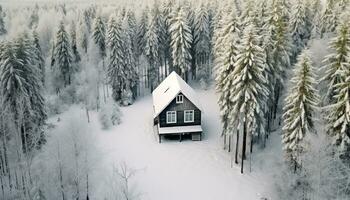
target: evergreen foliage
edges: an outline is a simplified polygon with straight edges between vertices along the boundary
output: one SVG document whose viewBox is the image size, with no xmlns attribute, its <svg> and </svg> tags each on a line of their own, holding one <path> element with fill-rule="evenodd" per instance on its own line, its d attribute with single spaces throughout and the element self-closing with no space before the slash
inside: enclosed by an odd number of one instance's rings
<svg viewBox="0 0 350 200">
<path fill-rule="evenodd" d="M 284 121 L 283 132 L 283 139 L 284 149 L 295 165 L 300 165 L 299 157 L 302 152 L 306 150 L 303 142 L 305 135 L 310 133 L 314 128 L 314 115 L 319 102 L 318 94 L 315 88 L 316 84 L 314 69 L 310 58 L 306 50 L 298 57 L 298 61 L 295 66 L 293 78 L 292 78 L 290 83 L 291 87 L 288 92 L 288 95 L 285 100 L 284 112 L 283 117 Z"/>
<path fill-rule="evenodd" d="M 188 78 L 188 72 L 190 68 L 191 56 L 190 50 L 193 38 L 192 37 L 191 31 L 187 17 L 187 15 L 184 8 L 180 6 L 173 11 L 171 20 L 170 25 L 171 40 L 172 56 L 173 62 L 176 70 L 186 81 Z"/>
<path fill-rule="evenodd" d="M 54 65 L 54 71 L 56 80 L 60 83 L 56 89 L 58 93 L 62 88 L 67 86 L 71 84 L 74 71 L 72 63 L 73 62 L 73 58 L 72 53 L 71 44 L 69 40 L 68 34 L 65 29 L 64 23 L 62 21 L 59 26 L 59 28 L 56 34 L 56 38 L 54 48 L 52 65 Z"/>
</svg>

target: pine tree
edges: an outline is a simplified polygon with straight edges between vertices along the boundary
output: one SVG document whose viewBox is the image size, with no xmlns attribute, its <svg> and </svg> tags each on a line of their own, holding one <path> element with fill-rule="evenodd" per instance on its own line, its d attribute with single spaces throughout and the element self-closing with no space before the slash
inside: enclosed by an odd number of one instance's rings
<svg viewBox="0 0 350 200">
<path fill-rule="evenodd" d="M 148 72 L 149 76 L 148 79 L 150 87 L 150 89 L 152 92 L 157 83 L 157 71 L 159 67 L 160 61 L 159 56 L 160 40 L 158 35 L 159 31 L 158 23 L 157 18 L 157 13 L 153 13 L 151 17 L 150 18 L 149 27 L 148 25 L 147 31 L 145 35 L 146 42 L 145 47 L 145 54 L 148 60 L 149 64 L 149 68 Z"/>
<path fill-rule="evenodd" d="M 190 50 L 192 41 L 192 37 L 191 32 L 187 18 L 187 15 L 183 7 L 179 7 L 175 9 L 172 15 L 171 24 L 170 26 L 171 40 L 172 56 L 174 65 L 176 68 L 178 73 L 187 81 L 188 77 L 188 72 L 190 68 L 191 64 L 191 54 Z"/>
<path fill-rule="evenodd" d="M 99 48 L 99 51 L 102 58 L 104 58 L 106 55 L 106 29 L 105 25 L 101 16 L 97 16 L 94 21 L 92 36 L 95 43 Z"/>
<path fill-rule="evenodd" d="M 293 7 L 291 16 L 290 25 L 291 32 L 293 43 L 293 57 L 297 57 L 297 56 L 302 50 L 305 46 L 307 42 L 307 41 L 310 37 L 311 30 L 310 29 L 310 20 L 307 11 L 307 5 L 304 1 L 300 0 L 298 0 Z"/>
<path fill-rule="evenodd" d="M 336 10 L 336 0 L 327 0 L 326 7 L 321 17 L 321 36 L 322 38 L 325 33 L 333 32 L 335 31 L 338 23 L 338 18 Z"/>
<path fill-rule="evenodd" d="M 147 6 L 143 11 L 141 16 L 141 20 L 138 26 L 137 35 L 137 52 L 138 58 L 142 54 L 144 53 L 144 49 L 146 45 L 146 39 L 145 37 L 147 30 L 149 20 L 148 15 L 149 17 L 149 10 Z"/>
<path fill-rule="evenodd" d="M 329 106 L 328 117 L 327 116 L 328 126 L 327 130 L 329 134 L 333 139 L 333 143 L 339 145 L 341 151 L 346 152 L 345 154 L 348 154 L 350 143 L 350 97 L 349 98 L 350 92 L 350 66 L 347 62 L 347 69 L 343 69 L 338 71 L 338 73 L 342 73 L 345 77 L 338 83 L 334 85 L 334 90 L 337 94 L 334 96 L 335 102 Z"/>
<path fill-rule="evenodd" d="M 86 23 L 84 19 L 84 16 L 80 16 L 78 20 L 77 29 L 77 41 L 78 47 L 82 50 L 79 52 L 84 52 L 86 54 L 88 49 L 89 37 L 89 30 L 90 30 Z"/>
<path fill-rule="evenodd" d="M 75 65 L 79 65 L 77 64 L 81 61 L 81 57 L 79 52 L 78 49 L 77 43 L 76 28 L 76 27 L 74 20 L 71 24 L 70 35 L 71 46 L 73 59 L 73 63 L 75 63 Z"/>
<path fill-rule="evenodd" d="M 5 27 L 4 16 L 3 10 L 1 6 L 0 7 L 0 35 L 3 35 L 7 33 L 7 31 Z"/>
<path fill-rule="evenodd" d="M 41 77 L 39 70 L 35 65 L 35 47 L 27 34 L 22 34 L 12 42 L 7 42 L 5 45 L 4 51 L 1 56 L 0 78 L 0 84 L 1 96 L 3 96 L 2 107 L 11 114 L 15 124 L 21 133 L 23 149 L 25 152 L 30 150 L 35 146 L 43 142 L 40 129 L 46 119 L 45 105 L 42 93 Z"/>
<path fill-rule="evenodd" d="M 319 100 L 317 92 L 315 88 L 316 84 L 314 69 L 310 58 L 307 51 L 305 51 L 298 57 L 298 61 L 295 66 L 293 78 L 291 80 L 291 87 L 288 92 L 288 95 L 285 100 L 284 112 L 283 117 L 284 121 L 283 132 L 283 140 L 284 148 L 294 165 L 295 170 L 301 164 L 299 161 L 300 155 L 305 149 L 303 140 L 306 134 L 308 134 L 313 131 L 315 121 L 314 116 Z"/>
<path fill-rule="evenodd" d="M 208 12 L 203 3 L 200 7 L 196 14 L 195 22 L 196 36 L 194 37 L 197 41 L 195 42 L 196 46 L 196 54 L 198 66 L 202 68 L 206 67 L 205 64 L 208 64 L 210 57 L 209 59 L 210 53 L 210 30 L 209 17 Z M 198 71 L 202 70 L 204 69 L 198 69 L 200 70 Z"/>
<path fill-rule="evenodd" d="M 324 61 L 325 65 L 323 67 L 325 74 L 321 80 L 324 81 L 328 84 L 328 90 L 326 96 L 326 100 L 331 102 L 334 100 L 333 97 L 336 93 L 334 90 L 335 88 L 334 86 L 340 83 L 344 78 L 345 80 L 344 74 L 339 73 L 339 71 L 347 71 L 344 69 L 348 68 L 348 64 L 350 61 L 350 28 L 348 23 L 344 20 L 339 26 L 336 37 L 332 39 L 330 43 L 330 47 L 334 52 L 328 55 Z"/>
<path fill-rule="evenodd" d="M 45 81 L 45 60 L 44 60 L 42 51 L 39 40 L 39 37 L 36 31 L 34 31 L 33 34 L 33 40 L 34 50 L 35 58 L 34 56 L 35 62 L 40 73 L 41 80 L 43 85 L 44 85 Z"/>
<path fill-rule="evenodd" d="M 262 111 L 261 109 L 265 101 L 268 91 L 266 85 L 266 81 L 267 81 L 263 75 L 266 66 L 265 59 L 265 55 L 263 49 L 259 45 L 258 34 L 254 25 L 249 25 L 244 31 L 241 45 L 239 45 L 235 62 L 233 66 L 234 70 L 229 76 L 228 79 L 232 80 L 231 85 L 235 86 L 230 88 L 231 109 L 228 118 L 230 127 L 243 127 L 243 132 L 241 172 L 243 174 L 243 161 L 246 157 L 247 137 L 251 138 L 255 133 L 253 132 L 257 122 L 262 116 Z"/>
<path fill-rule="evenodd" d="M 121 35 L 122 31 L 121 22 L 117 21 L 117 17 L 114 15 L 112 15 L 109 20 L 108 25 L 108 45 L 109 49 L 108 58 L 108 70 L 107 74 L 109 79 L 109 83 L 111 84 L 112 88 L 112 94 L 113 98 L 117 101 L 121 99 L 122 95 L 122 91 L 126 89 L 126 75 L 124 70 L 123 59 L 124 59 L 123 54 L 123 43 Z"/>
<path fill-rule="evenodd" d="M 133 34 L 130 34 L 130 31 L 129 20 L 128 16 L 125 16 L 122 23 L 122 35 L 121 33 L 123 44 L 122 42 L 123 50 L 123 66 L 125 74 L 126 82 L 126 86 L 123 92 L 123 99 L 124 105 L 131 105 L 136 97 L 137 96 L 137 92 L 138 76 L 136 68 L 136 63 L 133 45 L 134 40 L 133 39 Z"/>
<path fill-rule="evenodd" d="M 232 134 L 232 127 L 229 126 L 227 119 L 232 107 L 231 105 L 230 92 L 231 91 L 229 88 L 233 87 L 232 80 L 228 78 L 234 70 L 234 64 L 236 60 L 238 41 L 241 32 L 237 20 L 238 20 L 235 14 L 235 11 L 231 11 L 227 16 L 224 16 L 224 20 L 222 28 L 218 30 L 220 37 L 217 41 L 221 43 L 217 45 L 216 50 L 220 52 L 215 52 L 216 56 L 215 60 L 216 64 L 215 68 L 217 72 L 216 81 L 216 89 L 219 94 L 219 98 L 218 103 L 220 107 L 221 115 L 221 120 L 223 124 L 223 134 Z"/>
<path fill-rule="evenodd" d="M 287 68 L 290 66 L 290 62 L 291 42 L 289 33 L 288 28 L 288 13 L 286 9 L 282 0 L 278 1 L 273 1 L 269 8 L 270 12 L 269 12 L 266 25 L 264 29 L 264 35 L 263 44 L 265 51 L 266 57 L 266 61 L 269 67 L 269 77 L 268 77 L 270 89 L 270 98 L 272 102 L 270 110 L 271 114 L 275 119 L 277 111 L 277 107 L 279 100 L 280 92 L 282 88 L 282 82 L 285 70 Z"/>
<path fill-rule="evenodd" d="M 56 38 L 55 42 L 53 55 L 54 59 L 54 63 L 52 63 L 54 66 L 54 70 L 55 76 L 57 81 L 61 82 L 61 85 L 58 86 L 57 91 L 58 93 L 62 87 L 65 87 L 71 84 L 73 73 L 74 71 L 72 63 L 73 59 L 71 50 L 71 46 L 68 35 L 65 29 L 64 23 L 62 21 L 59 26 L 58 32 L 56 34 Z"/>
</svg>

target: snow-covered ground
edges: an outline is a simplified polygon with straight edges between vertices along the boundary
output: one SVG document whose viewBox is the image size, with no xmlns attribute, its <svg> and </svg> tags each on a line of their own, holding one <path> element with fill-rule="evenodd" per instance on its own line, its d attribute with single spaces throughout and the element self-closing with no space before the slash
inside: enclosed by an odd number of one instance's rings
<svg viewBox="0 0 350 200">
<path fill-rule="evenodd" d="M 217 98 L 213 89 L 208 90 L 196 90 L 199 96 L 204 109 L 202 122 L 204 131 L 203 141 L 195 142 L 187 140 L 180 143 L 176 140 L 164 140 L 160 145 L 152 128 L 152 99 L 150 95 L 139 99 L 131 106 L 122 108 L 123 115 L 121 124 L 107 131 L 101 130 L 96 112 L 92 114 L 92 125 L 100 131 L 95 131 L 96 143 L 102 154 L 99 165 L 96 170 L 95 187 L 97 199 L 104 196 L 112 168 L 124 162 L 130 167 L 138 170 L 134 180 L 136 184 L 135 189 L 140 195 L 141 199 L 152 200 L 211 200 L 215 199 L 230 200 L 237 198 L 241 200 L 253 200 L 272 196 L 271 182 L 263 172 L 266 167 L 257 159 L 254 163 L 259 164 L 253 167 L 253 173 L 240 174 L 239 166 L 230 166 L 231 155 L 222 149 L 222 141 L 220 137 L 221 128 L 217 103 Z"/>
</svg>

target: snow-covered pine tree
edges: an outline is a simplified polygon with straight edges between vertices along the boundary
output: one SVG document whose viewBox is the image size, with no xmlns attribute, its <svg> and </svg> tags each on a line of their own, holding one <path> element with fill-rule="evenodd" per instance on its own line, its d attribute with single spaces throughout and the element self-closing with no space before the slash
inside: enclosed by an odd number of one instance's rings
<svg viewBox="0 0 350 200">
<path fill-rule="evenodd" d="M 191 64 L 191 54 L 190 50 L 193 38 L 192 37 L 191 31 L 185 10 L 183 7 L 180 6 L 173 10 L 171 21 L 170 24 L 171 41 L 172 55 L 173 63 L 177 72 L 187 81 L 188 79 L 188 72 L 190 68 Z"/>
<path fill-rule="evenodd" d="M 344 78 L 340 80 L 340 82 L 334 85 L 334 90 L 336 94 L 334 96 L 335 101 L 329 107 L 328 115 L 327 119 L 328 123 L 328 127 L 327 129 L 329 134 L 333 139 L 333 144 L 339 145 L 341 150 L 343 154 L 349 156 L 350 146 L 350 95 L 350 64 L 346 62 L 347 68 L 339 69 L 337 73 L 343 74 Z"/>
<path fill-rule="evenodd" d="M 271 114 L 274 118 L 276 117 L 278 101 L 279 101 L 280 92 L 282 88 L 282 82 L 284 73 L 286 68 L 290 67 L 290 61 L 291 43 L 290 34 L 288 28 L 288 11 L 284 10 L 286 9 L 282 0 L 277 0 L 272 2 L 269 6 L 269 10 L 267 22 L 265 25 L 263 44 L 267 57 L 267 63 L 270 68 L 270 76 L 268 79 L 270 87 L 270 98 L 272 101 Z"/>
<path fill-rule="evenodd" d="M 190 42 L 190 46 L 189 50 L 191 58 L 190 59 L 190 65 L 191 79 L 196 79 L 197 66 L 196 62 L 197 64 L 196 58 L 197 60 L 196 54 L 197 56 L 196 49 L 198 38 L 195 37 L 198 35 L 196 32 L 197 31 L 195 22 L 195 18 L 196 14 L 194 9 L 192 3 L 187 1 L 183 7 L 185 9 L 185 13 L 187 13 L 187 20 L 191 36 L 192 36 L 192 42 Z"/>
<path fill-rule="evenodd" d="M 55 90 L 59 93 L 62 88 L 67 86 L 71 84 L 74 71 L 72 63 L 73 57 L 72 58 L 71 45 L 69 39 L 68 34 L 65 29 L 65 25 L 62 21 L 59 25 L 58 32 L 57 30 L 55 41 L 53 56 L 54 56 L 54 63 L 52 63 L 54 66 L 54 70 L 56 81 L 60 82 L 62 84 L 58 84 L 58 88 Z"/>
<path fill-rule="evenodd" d="M 160 62 L 159 55 L 158 56 L 160 45 L 160 40 L 158 35 L 159 31 L 158 23 L 157 18 L 157 13 L 153 12 L 152 12 L 149 23 L 145 36 L 146 41 L 145 48 L 145 54 L 147 58 L 149 63 L 148 74 L 148 84 L 150 88 L 151 92 L 152 92 L 154 88 L 157 84 L 157 75 Z"/>
<path fill-rule="evenodd" d="M 241 32 L 239 28 L 238 20 L 236 16 L 235 11 L 231 11 L 231 13 L 227 13 L 227 16 L 224 16 L 223 23 L 222 27 L 219 34 L 221 38 L 217 40 L 221 42 L 218 44 L 216 50 L 221 52 L 215 52 L 216 56 L 215 60 L 216 78 L 216 89 L 219 94 L 219 98 L 218 102 L 220 109 L 221 116 L 221 120 L 223 124 L 223 135 L 228 135 L 232 134 L 232 128 L 229 123 L 227 119 L 232 107 L 231 104 L 230 94 L 231 90 L 229 88 L 233 87 L 232 80 L 228 78 L 234 70 L 234 64 L 236 60 L 238 41 L 240 37 Z"/>
<path fill-rule="evenodd" d="M 123 68 L 127 82 L 122 94 L 123 97 L 122 102 L 124 105 L 131 105 L 136 97 L 137 97 L 137 92 L 138 76 L 136 68 L 136 64 L 135 55 L 133 51 L 133 41 L 132 34 L 130 34 L 130 30 L 129 21 L 127 16 L 125 16 L 122 22 L 122 32 L 121 36 L 122 40 L 122 47 L 123 45 L 122 51 L 124 60 L 123 61 Z"/>
<path fill-rule="evenodd" d="M 77 70 L 79 64 L 77 64 L 81 61 L 81 57 L 80 54 L 78 50 L 77 41 L 76 30 L 76 26 L 74 21 L 71 22 L 70 31 L 70 37 L 72 53 L 73 58 L 72 60 L 75 65 L 76 65 L 75 67 Z"/>
<path fill-rule="evenodd" d="M 137 57 L 141 56 L 144 52 L 144 49 L 146 45 L 146 41 L 145 34 L 146 34 L 149 20 L 148 15 L 149 17 L 149 9 L 147 6 L 142 12 L 140 22 L 138 23 L 137 36 Z"/>
<path fill-rule="evenodd" d="M 350 57 L 349 59 L 350 53 L 350 26 L 347 21 L 343 21 L 339 26 L 337 30 L 337 34 L 331 41 L 329 46 L 333 52 L 331 54 L 327 55 L 324 61 L 325 65 L 321 68 L 326 72 L 321 80 L 326 82 L 328 86 L 328 90 L 325 98 L 326 102 L 332 102 L 336 99 L 333 98 L 336 93 L 334 86 L 341 82 L 342 79 L 345 79 L 345 74 L 338 73 L 341 71 L 344 72 L 349 67 Z"/>
<path fill-rule="evenodd" d="M 99 48 L 99 52 L 101 56 L 101 58 L 104 58 L 106 55 L 106 27 L 104 22 L 102 16 L 98 15 L 95 19 L 93 25 L 93 29 L 92 33 L 93 39 L 95 43 Z"/>
<path fill-rule="evenodd" d="M 328 55 L 325 61 L 327 64 L 324 66 L 325 74 L 322 79 L 328 82 L 328 88 L 327 97 L 330 102 L 330 106 L 325 108 L 328 114 L 327 118 L 328 124 L 327 132 L 334 138 L 333 143 L 341 146 L 341 150 L 346 151 L 345 156 L 350 149 L 350 106 L 349 101 L 350 81 L 349 77 L 350 73 L 350 26 L 345 17 L 339 24 L 336 37 L 332 39 L 330 46 L 334 53 Z"/>
<path fill-rule="evenodd" d="M 85 21 L 84 16 L 80 16 L 78 20 L 77 29 L 77 42 L 79 49 L 80 47 L 80 52 L 84 52 L 86 54 L 88 49 L 89 37 L 89 29 Z"/>
<path fill-rule="evenodd" d="M 121 100 L 123 90 L 126 89 L 126 84 L 127 80 L 126 75 L 126 71 L 124 71 L 124 52 L 123 54 L 124 49 L 123 44 L 122 31 L 121 22 L 118 20 L 116 15 L 111 15 L 108 24 L 108 29 L 107 38 L 109 50 L 108 55 L 108 71 L 107 73 L 109 81 L 112 87 L 112 94 L 113 98 L 117 101 Z"/>
<path fill-rule="evenodd" d="M 231 109 L 228 116 L 229 125 L 236 128 L 243 127 L 242 148 L 241 174 L 243 171 L 243 161 L 246 157 L 248 138 L 252 139 L 252 136 L 256 134 L 254 128 L 259 118 L 262 118 L 263 114 L 261 109 L 266 100 L 268 94 L 268 90 L 266 86 L 267 81 L 263 75 L 266 67 L 265 58 L 265 54 L 263 50 L 259 45 L 259 37 L 255 25 L 249 25 L 244 31 L 243 37 L 240 45 L 239 45 L 235 62 L 233 66 L 233 71 L 227 78 L 232 81 L 231 85 L 235 87 L 229 87 L 230 91 Z"/>
<path fill-rule="evenodd" d="M 164 58 L 163 57 L 164 67 L 164 72 L 165 78 L 169 73 L 169 72 L 173 70 L 173 61 L 172 57 L 171 40 L 170 26 L 171 24 L 171 15 L 173 8 L 174 4 L 174 0 L 169 0 L 164 2 L 161 6 L 161 14 L 162 18 L 161 23 L 162 27 L 162 35 L 161 40 L 162 38 L 162 44 L 161 46 Z"/>
<path fill-rule="evenodd" d="M 320 35 L 321 30 L 321 15 L 322 7 L 321 0 L 309 0 L 308 3 L 308 8 L 310 13 L 311 25 L 311 33 L 312 37 L 315 37 Z"/>
<path fill-rule="evenodd" d="M 1 56 L 2 56 L 0 66 L 0 85 L 1 95 L 3 96 L 2 107 L 11 114 L 16 126 L 21 132 L 23 147 L 25 152 L 30 150 L 34 147 L 42 142 L 41 132 L 40 129 L 46 120 L 46 116 L 44 100 L 42 94 L 41 76 L 39 70 L 35 65 L 35 48 L 32 41 L 27 34 L 22 34 L 12 42 L 7 42 L 5 45 L 4 51 Z"/>
<path fill-rule="evenodd" d="M 133 54 L 136 59 L 137 53 L 136 55 L 137 43 L 137 25 L 135 13 L 133 10 L 128 10 L 126 14 L 127 23 L 129 28 L 128 27 L 128 32 L 131 42 L 131 48 Z"/>
<path fill-rule="evenodd" d="M 327 0 L 325 9 L 321 17 L 321 37 L 323 37 L 323 35 L 327 33 L 333 32 L 335 31 L 338 24 L 338 18 L 336 8 L 336 0 Z"/>
<path fill-rule="evenodd" d="M 307 43 L 307 42 L 310 37 L 311 29 L 309 16 L 307 12 L 307 7 L 308 5 L 302 0 L 297 0 L 292 9 L 291 17 L 290 22 L 290 26 L 291 34 L 293 42 L 293 58 L 297 59 L 296 58 L 298 54 L 302 51 Z"/>
<path fill-rule="evenodd" d="M 1 6 L 0 11 L 0 35 L 3 35 L 7 33 L 7 31 L 5 27 L 4 16 L 3 10 Z"/>
<path fill-rule="evenodd" d="M 303 140 L 306 134 L 310 134 L 313 130 L 315 121 L 314 114 L 317 108 L 319 102 L 319 98 L 317 93 L 315 75 L 311 59 L 306 49 L 298 56 L 298 61 L 295 66 L 293 78 L 292 78 L 290 83 L 291 87 L 285 100 L 283 119 L 284 123 L 283 130 L 283 137 L 282 141 L 284 145 L 284 150 L 286 151 L 288 158 L 295 170 L 300 166 L 300 154 L 305 151 L 305 143 Z"/>
<path fill-rule="evenodd" d="M 197 59 L 196 60 L 198 68 L 199 75 L 202 77 L 199 78 L 204 78 L 203 76 L 209 76 L 209 74 L 203 74 L 208 70 L 208 66 L 210 58 L 211 49 L 210 48 L 210 28 L 208 11 L 204 4 L 201 4 L 200 8 L 197 10 L 195 18 L 195 32 L 196 36 L 194 37 L 197 41 L 195 42 L 196 46 L 196 55 Z"/>
<path fill-rule="evenodd" d="M 45 82 L 45 62 L 42 51 L 40 44 L 39 39 L 38 33 L 35 31 L 33 31 L 33 37 L 34 53 L 35 55 L 34 59 L 40 74 L 40 81 L 41 79 L 43 86 Z"/>
</svg>

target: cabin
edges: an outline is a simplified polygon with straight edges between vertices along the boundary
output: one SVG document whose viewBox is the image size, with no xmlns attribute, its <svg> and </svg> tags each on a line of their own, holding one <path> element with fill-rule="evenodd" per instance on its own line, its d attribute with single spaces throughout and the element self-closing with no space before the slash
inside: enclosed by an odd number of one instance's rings
<svg viewBox="0 0 350 200">
<path fill-rule="evenodd" d="M 178 136 L 180 142 L 183 138 L 183 136 L 189 136 L 194 141 L 200 141 L 202 138 L 202 130 L 201 121 L 202 111 L 199 100 L 195 92 L 176 72 L 172 72 L 152 93 L 154 114 L 153 117 L 153 122 L 158 134 L 160 144 L 163 136 Z"/>
</svg>

